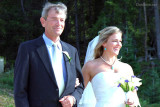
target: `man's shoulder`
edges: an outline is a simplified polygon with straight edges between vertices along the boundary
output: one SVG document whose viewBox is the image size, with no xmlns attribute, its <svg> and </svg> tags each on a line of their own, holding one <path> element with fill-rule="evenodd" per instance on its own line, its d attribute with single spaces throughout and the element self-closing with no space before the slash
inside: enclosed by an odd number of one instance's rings
<svg viewBox="0 0 160 107">
<path fill-rule="evenodd" d="M 65 46 L 69 48 L 70 49 L 78 50 L 74 47 L 74 46 L 68 43 L 61 40 L 62 46 Z"/>
<path fill-rule="evenodd" d="M 30 40 L 22 42 L 20 45 L 33 45 L 39 43 L 39 42 L 44 40 L 43 39 L 40 35 L 40 37 Z"/>
<path fill-rule="evenodd" d="M 20 43 L 19 47 L 22 48 L 35 49 L 33 48 L 39 47 L 43 44 L 44 44 L 43 38 L 40 36 L 40 37 L 30 40 L 22 42 L 23 43 Z"/>
</svg>

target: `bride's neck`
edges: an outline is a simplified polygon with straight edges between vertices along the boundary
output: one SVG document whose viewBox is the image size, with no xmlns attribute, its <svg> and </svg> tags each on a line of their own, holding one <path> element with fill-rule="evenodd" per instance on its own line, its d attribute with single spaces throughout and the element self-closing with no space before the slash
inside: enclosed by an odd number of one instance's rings
<svg viewBox="0 0 160 107">
<path fill-rule="evenodd" d="M 114 63 L 115 61 L 116 59 L 117 61 L 117 56 L 112 56 L 108 54 L 103 54 L 102 56 L 106 61 L 110 63 Z"/>
</svg>

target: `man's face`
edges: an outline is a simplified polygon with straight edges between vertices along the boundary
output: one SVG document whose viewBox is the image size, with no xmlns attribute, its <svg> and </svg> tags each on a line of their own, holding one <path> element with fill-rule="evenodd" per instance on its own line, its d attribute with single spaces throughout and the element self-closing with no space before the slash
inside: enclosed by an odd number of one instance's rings
<svg viewBox="0 0 160 107">
<path fill-rule="evenodd" d="M 51 37 L 57 37 L 61 35 L 64 29 L 65 24 L 65 20 L 66 16 L 64 12 L 62 11 L 58 12 L 60 13 L 55 12 L 57 11 L 53 9 L 55 8 L 53 8 L 49 10 L 47 19 L 46 20 L 43 18 L 44 19 L 43 22 L 41 20 L 42 25 L 45 29 L 45 32 L 46 36 Z"/>
</svg>

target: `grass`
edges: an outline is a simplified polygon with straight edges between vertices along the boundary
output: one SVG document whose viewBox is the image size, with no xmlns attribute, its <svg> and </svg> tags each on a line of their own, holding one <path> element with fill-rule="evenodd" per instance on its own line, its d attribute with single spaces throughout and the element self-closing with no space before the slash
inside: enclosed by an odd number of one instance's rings
<svg viewBox="0 0 160 107">
<path fill-rule="evenodd" d="M 12 90 L 13 90 L 13 70 L 11 70 L 7 72 L 0 73 L 0 88 L 6 88 Z"/>
<path fill-rule="evenodd" d="M 0 73 L 0 107 L 15 107 L 13 96 L 13 70 L 10 70 L 10 71 L 2 73 Z"/>
<path fill-rule="evenodd" d="M 9 92 L 8 94 L 8 90 L 4 89 L 0 89 L 0 107 L 15 107 L 14 103 L 13 94 L 12 96 Z"/>
</svg>

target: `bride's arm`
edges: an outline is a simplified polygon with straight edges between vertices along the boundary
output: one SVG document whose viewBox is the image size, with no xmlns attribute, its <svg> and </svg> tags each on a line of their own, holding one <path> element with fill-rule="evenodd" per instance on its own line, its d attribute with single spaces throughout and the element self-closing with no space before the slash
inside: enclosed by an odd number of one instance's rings
<svg viewBox="0 0 160 107">
<path fill-rule="evenodd" d="M 134 95 L 133 96 L 133 100 L 131 101 L 135 102 L 132 104 L 137 107 L 138 106 L 140 106 L 141 107 L 138 96 L 137 91 L 138 90 L 133 90 Z M 133 70 L 131 66 L 127 64 L 129 66 L 127 67 L 129 72 L 128 72 L 130 76 L 133 76 L 134 74 Z M 131 107 L 133 107 L 132 105 Z"/>
<path fill-rule="evenodd" d="M 136 90 L 133 91 L 135 95 L 134 96 L 134 104 L 136 107 L 139 106 L 141 107 L 139 100 L 138 95 Z"/>
<path fill-rule="evenodd" d="M 82 71 L 82 73 L 83 75 L 85 88 L 83 92 L 82 97 L 78 105 L 78 107 L 95 107 L 96 101 L 96 99 L 93 91 L 92 86 L 90 82 L 90 76 L 91 78 L 90 74 L 89 70 L 90 71 L 89 69 L 93 67 L 89 67 L 88 62 L 83 66 Z"/>
<path fill-rule="evenodd" d="M 84 86 L 86 87 L 88 83 L 90 80 L 90 75 L 89 70 L 90 72 L 89 68 L 90 70 L 89 63 L 88 62 L 83 66 L 82 71 L 82 72 L 84 80 Z"/>
</svg>

